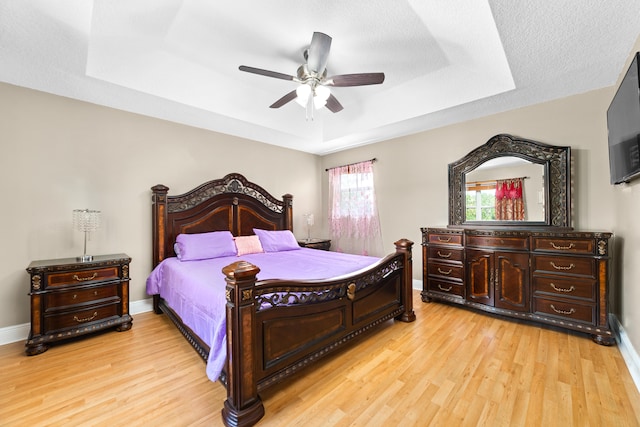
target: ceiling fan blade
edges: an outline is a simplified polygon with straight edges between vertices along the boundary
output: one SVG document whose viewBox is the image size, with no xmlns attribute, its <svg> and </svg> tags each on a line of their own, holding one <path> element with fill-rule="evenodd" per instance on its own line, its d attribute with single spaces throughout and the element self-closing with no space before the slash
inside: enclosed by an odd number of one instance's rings
<svg viewBox="0 0 640 427">
<path fill-rule="evenodd" d="M 280 79 L 287 80 L 292 80 L 290 81 L 296 80 L 294 76 L 277 72 L 262 69 L 241 65 L 238 70 L 261 75 Z"/>
<path fill-rule="evenodd" d="M 338 75 L 327 78 L 323 84 L 330 86 L 340 87 L 357 86 L 381 84 L 385 79 L 384 73 L 360 73 L 358 74 L 350 74 Z"/>
<path fill-rule="evenodd" d="M 315 72 L 321 75 L 325 70 L 329 54 L 332 38 L 324 33 L 318 32 L 314 32 L 308 52 L 307 61 L 307 66 L 310 71 Z"/>
<path fill-rule="evenodd" d="M 272 108 L 279 108 L 291 101 L 295 99 L 297 96 L 296 90 L 293 90 L 282 97 L 275 102 L 269 107 Z"/>
<path fill-rule="evenodd" d="M 342 110 L 344 108 L 343 107 L 333 94 L 330 94 L 327 100 L 326 105 L 326 106 L 331 112 L 336 113 Z"/>
</svg>

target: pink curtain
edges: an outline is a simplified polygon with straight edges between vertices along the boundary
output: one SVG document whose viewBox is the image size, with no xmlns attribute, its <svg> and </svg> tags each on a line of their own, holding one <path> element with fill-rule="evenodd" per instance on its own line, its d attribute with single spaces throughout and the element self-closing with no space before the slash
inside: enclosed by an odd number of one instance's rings
<svg viewBox="0 0 640 427">
<path fill-rule="evenodd" d="M 332 241 L 332 245 L 336 251 L 348 253 L 377 256 L 383 256 L 381 232 L 375 196 L 372 160 L 359 163 L 329 169 L 329 223 Z"/>
<path fill-rule="evenodd" d="M 496 220 L 525 220 L 525 209 L 523 195 L 523 178 L 512 178 L 514 179 L 498 180 L 497 183 L 495 196 L 496 202 Z"/>
</svg>

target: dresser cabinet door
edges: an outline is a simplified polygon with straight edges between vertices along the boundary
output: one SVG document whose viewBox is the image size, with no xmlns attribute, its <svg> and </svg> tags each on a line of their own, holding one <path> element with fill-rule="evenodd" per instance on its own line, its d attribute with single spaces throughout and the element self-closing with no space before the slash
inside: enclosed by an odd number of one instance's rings
<svg viewBox="0 0 640 427">
<path fill-rule="evenodd" d="M 523 312 L 527 312 L 530 310 L 528 293 L 529 287 L 529 253 L 518 253 L 496 252 L 495 297 L 495 306 L 501 308 Z"/>
<path fill-rule="evenodd" d="M 470 301 L 491 306 L 494 306 L 494 295 L 493 291 L 494 275 L 494 259 L 493 252 L 473 249 L 466 249 L 467 265 L 467 299 Z"/>
</svg>

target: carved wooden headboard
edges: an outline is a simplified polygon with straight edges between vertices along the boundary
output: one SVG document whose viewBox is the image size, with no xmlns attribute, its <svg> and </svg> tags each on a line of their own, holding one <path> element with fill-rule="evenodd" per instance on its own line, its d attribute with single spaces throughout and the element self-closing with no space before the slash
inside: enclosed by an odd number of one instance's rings
<svg viewBox="0 0 640 427">
<path fill-rule="evenodd" d="M 292 195 L 286 194 L 279 201 L 260 186 L 248 181 L 242 174 L 232 173 L 223 178 L 207 182 L 183 194 L 172 196 L 167 195 L 169 188 L 163 185 L 152 186 L 153 267 L 168 257 L 175 256 L 173 245 L 178 234 L 228 230 L 235 236 L 253 234 L 253 228 L 273 230 L 292 229 Z"/>
</svg>

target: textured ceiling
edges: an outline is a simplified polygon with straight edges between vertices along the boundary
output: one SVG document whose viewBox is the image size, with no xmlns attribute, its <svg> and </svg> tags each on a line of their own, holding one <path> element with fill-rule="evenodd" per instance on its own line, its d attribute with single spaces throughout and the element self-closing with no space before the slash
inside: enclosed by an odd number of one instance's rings
<svg viewBox="0 0 640 427">
<path fill-rule="evenodd" d="M 640 31 L 640 0 L 606 2 L 599 0 L 518 1 L 508 0 L 405 1 L 377 0 L 325 1 L 295 0 L 214 2 L 203 0 L 59 0 L 3 0 L 0 4 L 0 81 L 106 106 L 316 154 L 324 154 L 613 85 Z M 305 111 L 295 101 L 275 110 L 268 106 L 295 88 L 296 83 L 238 71 L 239 64 L 294 75 L 315 30 L 333 37 L 327 68 L 329 75 L 384 71 L 387 80 L 381 85 L 330 89 L 345 109 L 335 114 L 324 108 L 315 112 L 312 120 L 305 120 Z"/>
</svg>

